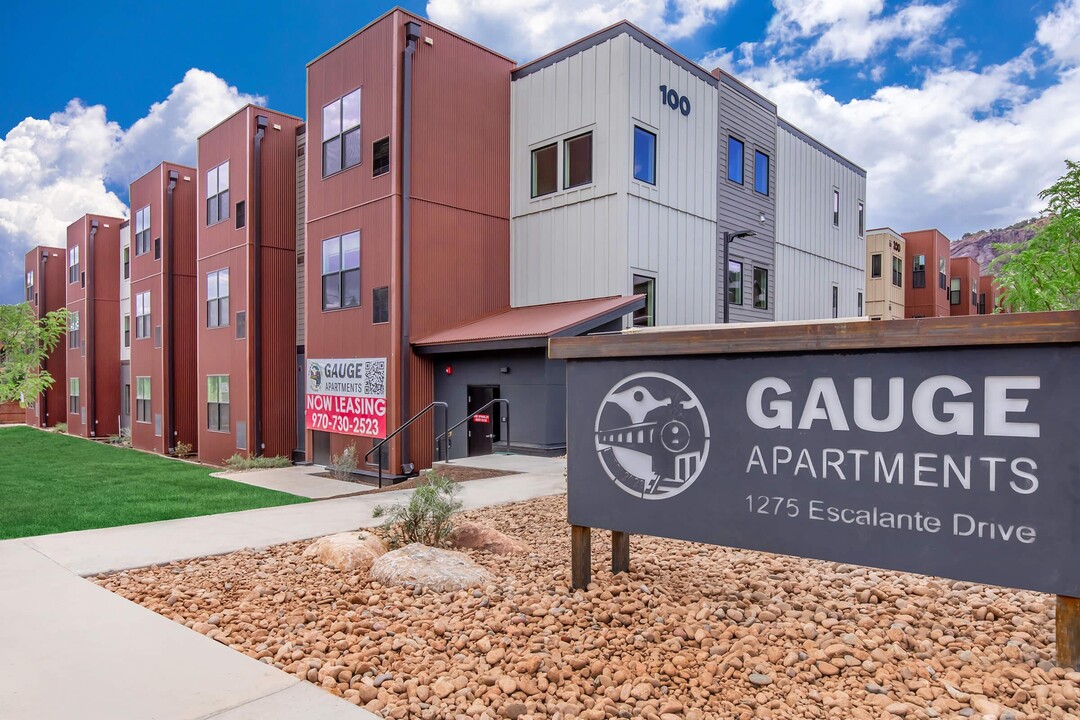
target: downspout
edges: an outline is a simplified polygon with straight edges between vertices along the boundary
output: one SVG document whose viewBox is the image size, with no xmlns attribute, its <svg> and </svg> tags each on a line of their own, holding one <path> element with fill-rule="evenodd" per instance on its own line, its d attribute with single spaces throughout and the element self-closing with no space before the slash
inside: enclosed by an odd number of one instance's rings
<svg viewBox="0 0 1080 720">
<path fill-rule="evenodd" d="M 84 299 L 86 314 L 86 323 L 85 332 L 80 333 L 82 341 L 86 343 L 87 391 L 87 428 L 91 437 L 96 437 L 95 367 L 94 316 L 94 295 L 95 285 L 94 281 L 95 237 L 99 224 L 98 220 L 91 220 L 91 228 L 89 232 L 86 275 L 88 279 L 84 292 Z"/>
<path fill-rule="evenodd" d="M 404 54 L 403 91 L 402 172 L 402 273 L 401 348 L 400 395 L 402 422 L 410 417 L 410 387 L 409 378 L 411 345 L 410 341 L 411 231 L 410 214 L 411 164 L 412 67 L 417 41 L 420 37 L 420 24 L 410 20 L 405 24 L 407 45 Z M 401 434 L 401 455 L 402 473 L 409 474 L 412 469 L 409 460 L 410 431 L 406 429 Z"/>
<path fill-rule="evenodd" d="M 165 366 L 166 398 L 168 408 L 165 414 L 166 426 L 164 434 L 167 454 L 174 452 L 178 440 L 175 436 L 175 364 L 174 289 L 174 191 L 178 182 L 178 171 L 170 170 L 168 174 L 168 183 L 166 193 L 166 229 L 167 233 L 163 271 L 164 279 L 165 322 L 167 323 L 167 351 L 162 354 Z"/>
<path fill-rule="evenodd" d="M 251 212 L 253 243 L 253 305 L 251 312 L 253 371 L 254 452 L 259 456 L 263 455 L 264 448 L 263 439 L 262 341 L 263 337 L 262 320 L 262 266 L 261 243 L 262 239 L 261 196 L 261 147 L 268 123 L 267 116 L 259 115 L 256 118 L 256 128 L 253 157 L 254 173 L 251 201 Z"/>
<path fill-rule="evenodd" d="M 46 267 L 48 256 L 48 250 L 43 251 L 39 250 L 38 259 L 38 266 L 37 270 L 38 274 L 37 286 L 38 290 L 37 299 L 37 315 L 39 322 L 43 317 L 42 311 L 46 296 L 46 287 L 45 283 Z M 38 398 L 38 413 L 39 423 L 41 427 L 47 427 L 47 389 L 43 388 Z M 48 356 L 42 360 L 43 365 L 47 364 Z"/>
</svg>

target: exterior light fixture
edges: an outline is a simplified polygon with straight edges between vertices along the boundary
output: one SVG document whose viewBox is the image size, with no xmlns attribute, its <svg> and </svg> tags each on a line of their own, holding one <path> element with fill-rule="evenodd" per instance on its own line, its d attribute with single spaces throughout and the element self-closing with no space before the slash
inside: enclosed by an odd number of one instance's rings
<svg viewBox="0 0 1080 720">
<path fill-rule="evenodd" d="M 724 248 L 723 255 L 723 324 L 729 323 L 729 284 L 730 280 L 729 257 L 729 246 L 732 241 L 740 238 L 756 236 L 756 232 L 749 230 L 741 230 L 733 232 L 723 232 L 723 239 Z"/>
</svg>

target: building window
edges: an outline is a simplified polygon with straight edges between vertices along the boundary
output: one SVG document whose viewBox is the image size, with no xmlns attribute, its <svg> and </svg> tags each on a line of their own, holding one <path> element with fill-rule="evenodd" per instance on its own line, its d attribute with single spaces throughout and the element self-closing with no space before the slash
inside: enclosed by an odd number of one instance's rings
<svg viewBox="0 0 1080 720">
<path fill-rule="evenodd" d="M 730 305 L 737 305 L 741 306 L 743 303 L 743 263 L 729 260 L 728 273 L 728 300 Z"/>
<path fill-rule="evenodd" d="M 150 291 L 136 294 L 135 300 L 136 326 L 136 339 L 150 338 L 151 324 Z"/>
<path fill-rule="evenodd" d="M 838 318 L 839 308 L 839 291 L 838 286 L 834 285 L 831 287 L 832 293 L 832 318 Z"/>
<path fill-rule="evenodd" d="M 210 431 L 228 432 L 230 423 L 229 408 L 229 375 L 212 375 L 208 377 L 207 398 L 207 426 Z"/>
<path fill-rule="evenodd" d="M 939 276 L 939 285 L 940 289 L 946 289 L 946 260 L 944 257 L 940 257 L 938 262 Z"/>
<path fill-rule="evenodd" d="M 638 126 L 634 126 L 634 162 L 633 175 L 636 180 L 655 185 L 656 181 L 656 152 L 657 138 L 656 134 Z"/>
<path fill-rule="evenodd" d="M 26 296 L 25 298 L 28 302 L 33 300 L 33 271 L 27 271 L 26 276 Z"/>
<path fill-rule="evenodd" d="M 755 169 L 754 188 L 756 192 L 765 195 L 769 195 L 769 156 L 759 151 L 755 151 Z"/>
<path fill-rule="evenodd" d="M 531 197 L 534 198 L 555 192 L 557 188 L 557 144 L 552 144 L 532 150 L 532 164 Z"/>
<path fill-rule="evenodd" d="M 859 291 L 857 294 L 857 317 L 862 317 L 864 313 L 864 303 L 863 292 Z"/>
<path fill-rule="evenodd" d="M 833 188 L 832 195 L 832 222 L 834 227 L 839 227 L 840 209 L 840 193 L 837 188 Z"/>
<path fill-rule="evenodd" d="M 137 210 L 135 217 L 135 238 L 136 256 L 142 255 L 150 251 L 150 207 L 149 205 Z"/>
<path fill-rule="evenodd" d="M 80 390 L 79 377 L 74 377 L 69 379 L 69 412 L 76 414 L 80 412 L 79 398 Z"/>
<path fill-rule="evenodd" d="M 123 317 L 123 335 L 124 347 L 126 348 L 130 347 L 130 314 L 125 314 Z"/>
<path fill-rule="evenodd" d="M 151 380 L 149 376 L 143 377 L 136 377 L 136 422 L 149 423 L 151 415 Z"/>
<path fill-rule="evenodd" d="M 728 162 L 727 173 L 729 181 L 743 184 L 744 142 L 729 136 L 728 143 Z"/>
<path fill-rule="evenodd" d="M 340 236 L 326 239 L 322 244 L 322 292 L 323 310 L 328 310 L 359 306 L 360 292 L 360 233 L 357 231 Z"/>
<path fill-rule="evenodd" d="M 986 293 L 980 293 L 978 297 L 978 314 L 986 314 Z"/>
<path fill-rule="evenodd" d="M 127 280 L 130 279 L 130 247 L 124 246 L 122 253 L 122 261 L 123 279 Z"/>
<path fill-rule="evenodd" d="M 950 305 L 959 305 L 961 302 L 961 278 L 955 277 L 951 279 L 950 287 L 949 300 Z"/>
<path fill-rule="evenodd" d="M 246 311 L 236 311 L 235 336 L 236 339 L 246 339 Z"/>
<path fill-rule="evenodd" d="M 69 348 L 75 349 L 80 347 L 80 335 L 79 328 L 80 324 L 78 312 L 71 312 L 69 318 Z"/>
<path fill-rule="evenodd" d="M 865 209 L 863 201 L 858 201 L 858 231 L 859 237 L 863 237 L 865 234 Z"/>
<path fill-rule="evenodd" d="M 892 281 L 893 285 L 897 287 L 902 287 L 902 272 L 903 262 L 902 258 L 893 256 Z"/>
<path fill-rule="evenodd" d="M 130 416 L 131 412 L 131 387 L 130 383 L 125 383 L 123 386 L 123 414 L 126 416 Z"/>
<path fill-rule="evenodd" d="M 207 327 L 212 328 L 228 326 L 230 313 L 229 304 L 229 268 L 225 268 L 207 273 Z"/>
<path fill-rule="evenodd" d="M 322 146 L 323 156 L 323 178 L 361 163 L 361 90 L 357 89 L 325 106 L 323 110 L 323 142 Z"/>
<path fill-rule="evenodd" d="M 592 183 L 592 133 L 590 132 L 564 141 L 564 190 Z"/>
<path fill-rule="evenodd" d="M 79 279 L 80 249 L 78 245 L 77 245 L 69 250 L 69 283 L 76 283 Z"/>
<path fill-rule="evenodd" d="M 912 288 L 925 288 L 925 255 L 913 255 L 912 276 Z"/>
<path fill-rule="evenodd" d="M 375 177 L 388 173 L 390 168 L 390 138 L 387 137 L 373 142 L 373 159 L 372 176 Z"/>
<path fill-rule="evenodd" d="M 876 253 L 871 255 L 871 278 L 880 278 L 882 274 L 882 253 Z"/>
<path fill-rule="evenodd" d="M 768 269 L 755 267 L 753 270 L 753 305 L 755 309 L 768 309 Z"/>
<path fill-rule="evenodd" d="M 633 275 L 633 294 L 638 295 L 645 295 L 646 302 L 644 307 L 634 312 L 633 317 L 633 327 L 650 327 L 655 326 L 656 320 L 655 309 L 656 279 L 648 277 Z"/>
<path fill-rule="evenodd" d="M 389 321 L 389 301 L 388 286 L 373 288 L 372 317 L 373 324 L 385 323 Z"/>
<path fill-rule="evenodd" d="M 227 161 L 208 171 L 206 178 L 206 214 L 207 226 L 213 225 L 228 218 L 230 206 L 229 181 L 229 162 Z"/>
<path fill-rule="evenodd" d="M 246 225 L 246 201 L 240 201 L 236 203 L 236 210 L 235 229 L 243 229 Z"/>
<path fill-rule="evenodd" d="M 971 281 L 971 303 L 972 307 L 977 306 L 978 302 L 977 283 L 973 278 Z"/>
</svg>

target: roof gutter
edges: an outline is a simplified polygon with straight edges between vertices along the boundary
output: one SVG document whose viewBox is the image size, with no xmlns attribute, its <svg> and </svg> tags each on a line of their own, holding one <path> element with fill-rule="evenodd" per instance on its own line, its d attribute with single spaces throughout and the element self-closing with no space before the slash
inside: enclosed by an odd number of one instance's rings
<svg viewBox="0 0 1080 720">
<path fill-rule="evenodd" d="M 84 300 L 86 316 L 86 323 L 85 332 L 81 334 L 81 341 L 86 343 L 87 391 L 86 409 L 87 413 L 87 428 L 89 432 L 89 437 L 96 437 L 95 367 L 94 316 L 94 296 L 95 284 L 94 280 L 95 248 L 95 238 L 99 225 L 99 220 L 91 220 L 87 249 L 87 266 L 86 275 L 88 279 L 84 289 Z"/>
<path fill-rule="evenodd" d="M 174 191 L 178 182 L 178 172 L 171 169 L 168 173 L 168 183 L 166 193 L 166 231 L 165 252 L 163 272 L 164 282 L 165 321 L 167 325 L 167 348 L 163 355 L 163 360 L 165 373 L 167 410 L 165 417 L 167 425 L 163 434 L 165 439 L 167 453 L 174 453 L 177 445 L 176 429 L 175 366 L 175 334 L 174 311 L 175 300 L 174 277 L 174 217 L 175 213 L 174 200 Z"/>
<path fill-rule="evenodd" d="M 401 418 L 410 418 L 410 351 L 411 259 L 410 255 L 411 239 L 410 207 L 411 181 L 411 134 L 413 57 L 416 51 L 416 44 L 420 36 L 420 24 L 410 20 L 405 25 L 407 46 L 404 52 L 403 91 L 402 174 L 402 244 L 401 321 L 402 325 L 400 353 L 401 357 L 400 388 Z M 410 431 L 406 428 L 401 434 L 401 456 L 402 472 L 408 475 L 411 471 L 409 440 Z"/>
<path fill-rule="evenodd" d="M 252 320 L 253 387 L 254 437 L 253 449 L 256 455 L 261 456 L 265 450 L 263 434 L 262 341 L 263 340 L 262 317 L 262 237 L 261 186 L 262 182 L 261 159 L 261 147 L 268 124 L 268 117 L 257 114 L 253 158 L 254 171 L 251 214 L 254 258 L 253 263 L 253 301 L 251 310 Z"/>
</svg>

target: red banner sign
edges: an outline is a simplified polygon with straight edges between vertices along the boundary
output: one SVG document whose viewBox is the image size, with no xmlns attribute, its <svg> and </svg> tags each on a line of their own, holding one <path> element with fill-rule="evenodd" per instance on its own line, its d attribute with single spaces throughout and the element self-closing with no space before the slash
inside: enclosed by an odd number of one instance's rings
<svg viewBox="0 0 1080 720">
<path fill-rule="evenodd" d="M 307 392 L 305 398 L 306 428 L 312 430 L 376 438 L 386 437 L 385 358 L 371 359 L 343 359 L 309 360 L 307 364 Z"/>
</svg>

